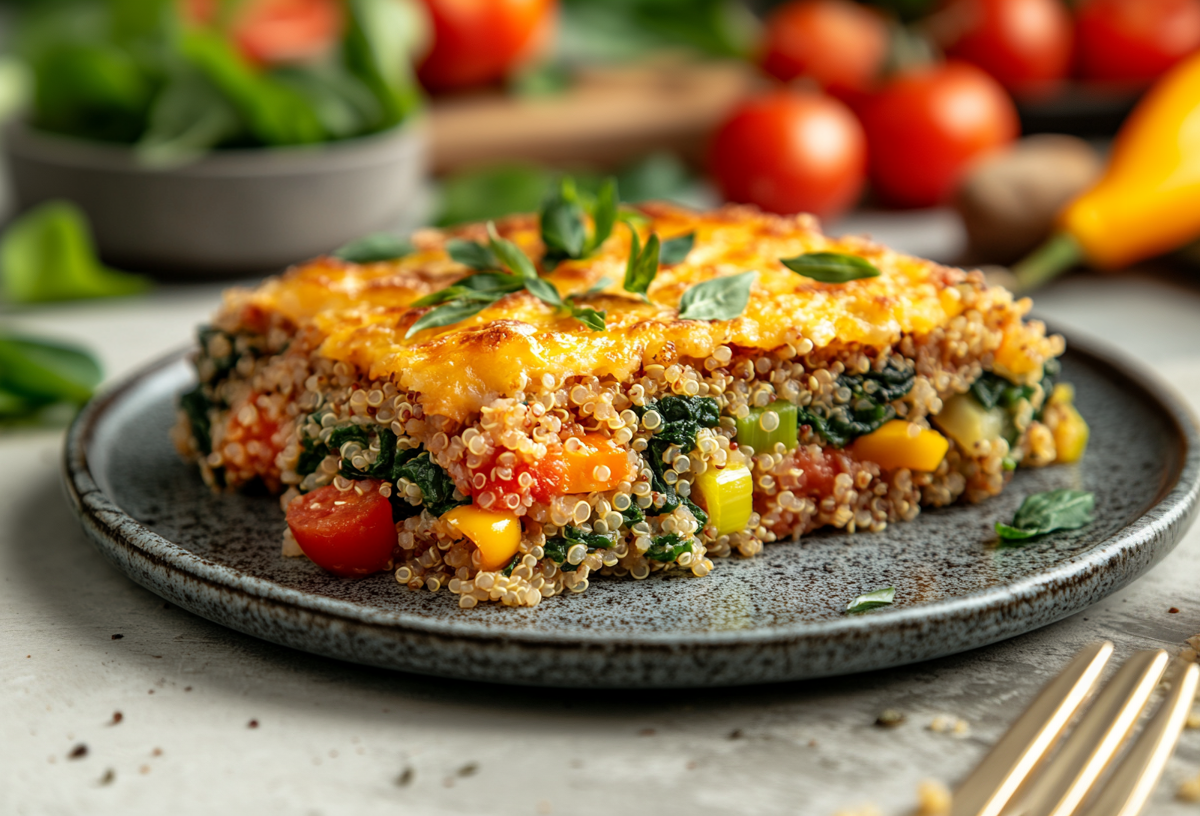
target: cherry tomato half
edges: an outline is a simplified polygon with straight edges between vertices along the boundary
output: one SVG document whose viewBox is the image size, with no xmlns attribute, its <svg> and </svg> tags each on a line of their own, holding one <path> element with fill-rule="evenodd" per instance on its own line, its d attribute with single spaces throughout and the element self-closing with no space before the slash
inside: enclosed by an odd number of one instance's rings
<svg viewBox="0 0 1200 816">
<path fill-rule="evenodd" d="M 1183 58 L 1200 48 L 1200 0 L 1087 0 L 1077 10 L 1077 64 L 1081 78 L 1100 82 L 1137 85 L 1147 84 Z"/>
<path fill-rule="evenodd" d="M 711 171 L 726 200 L 754 204 L 766 211 L 785 214 L 807 212 L 832 220 L 855 203 L 866 180 L 866 141 L 861 127 L 849 109 L 836 99 L 811 92 L 780 90 L 744 102 L 716 132 L 710 151 Z"/>
<path fill-rule="evenodd" d="M 811 78 L 824 88 L 840 97 L 853 97 L 871 89 L 880 73 L 888 53 L 889 35 L 885 22 L 879 13 L 849 0 L 794 0 L 775 9 L 766 20 L 766 41 L 761 67 L 768 73 L 785 82 L 804 77 Z"/>
<path fill-rule="evenodd" d="M 424 0 L 433 22 L 433 47 L 418 67 L 418 75 L 423 85 L 430 90 L 450 90 L 486 84 L 503 78 L 518 64 L 538 50 L 551 33 L 556 15 L 557 0 Z"/>
<path fill-rule="evenodd" d="M 871 181 L 878 193 L 892 203 L 905 206 L 932 206 L 949 199 L 970 164 L 978 158 L 1011 142 L 1020 133 L 1016 109 L 1004 89 L 980 68 L 961 62 L 951 62 L 940 65 L 920 67 L 898 74 L 864 105 L 860 112 L 869 144 Z"/>
<path fill-rule="evenodd" d="M 367 480 L 354 483 L 356 488 L 343 492 L 331 484 L 291 500 L 287 508 L 286 520 L 294 538 L 307 557 L 327 571 L 345 577 L 363 576 L 389 568 L 397 539 L 390 502 L 377 491 L 382 482 Z"/>
<path fill-rule="evenodd" d="M 935 34 L 947 55 L 972 63 L 982 68 L 1009 90 L 1019 95 L 1043 95 L 1054 90 L 1068 75 L 1071 65 L 1073 30 L 1071 18 L 1061 0 L 950 0 L 935 17 Z"/>
</svg>

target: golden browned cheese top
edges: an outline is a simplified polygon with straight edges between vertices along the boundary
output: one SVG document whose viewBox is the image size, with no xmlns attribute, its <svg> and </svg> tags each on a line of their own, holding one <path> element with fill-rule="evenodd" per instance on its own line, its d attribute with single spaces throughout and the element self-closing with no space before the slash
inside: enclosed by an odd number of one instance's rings
<svg viewBox="0 0 1200 816">
<path fill-rule="evenodd" d="M 1039 369 L 1047 350 L 1040 330 L 1028 332 L 1020 319 L 1028 307 L 1000 288 L 987 288 L 978 276 L 903 255 L 857 238 L 826 238 L 809 217 L 782 218 L 735 206 L 703 214 L 664 205 L 645 205 L 648 222 L 638 226 L 643 242 L 654 231 L 664 240 L 695 232 L 695 246 L 683 263 L 661 267 L 645 301 L 621 288 L 630 246 L 629 228 L 621 224 L 598 252 L 586 260 L 565 262 L 544 276 L 565 296 L 582 294 L 608 278 L 604 291 L 580 299 L 580 304 L 607 312 L 607 330 L 598 333 L 524 291 L 508 295 L 467 321 L 405 337 L 407 330 L 426 310 L 408 304 L 473 272 L 449 258 L 443 246 L 449 237 L 487 240 L 482 224 L 445 232 L 428 230 L 415 235 L 416 253 L 392 262 L 358 265 L 326 258 L 293 269 L 253 290 L 232 290 L 227 296 L 225 318 L 235 323 L 251 310 L 281 315 L 297 327 L 314 327 L 323 339 L 320 354 L 355 366 L 371 379 L 391 378 L 399 387 L 419 393 L 426 412 L 464 420 L 494 398 L 559 386 L 567 376 L 629 377 L 645 364 L 707 358 L 721 343 L 767 351 L 804 338 L 819 348 L 839 344 L 884 349 L 907 335 L 928 335 L 969 308 L 1005 309 L 1013 314 L 1005 323 L 1005 342 L 1017 352 L 1009 367 L 1017 376 Z M 686 289 L 700 282 L 751 270 L 758 272 L 744 315 L 729 321 L 679 320 L 678 305 Z M 840 284 L 824 284 L 791 271 L 779 260 L 817 250 L 864 256 L 881 270 L 881 276 Z M 543 252 L 536 216 L 518 216 L 498 223 L 499 232 L 537 260 Z"/>
</svg>

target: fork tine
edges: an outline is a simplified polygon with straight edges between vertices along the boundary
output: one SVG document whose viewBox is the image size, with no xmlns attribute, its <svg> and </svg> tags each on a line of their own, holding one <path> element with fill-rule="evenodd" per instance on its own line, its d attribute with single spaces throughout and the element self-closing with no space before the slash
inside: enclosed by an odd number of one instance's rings
<svg viewBox="0 0 1200 816">
<path fill-rule="evenodd" d="M 953 797 L 951 816 L 997 816 L 1029 773 L 1053 743 L 1095 685 L 1104 666 L 1113 652 L 1113 644 L 1107 641 L 1086 646 L 1042 692 L 956 791 Z"/>
<path fill-rule="evenodd" d="M 1168 662 L 1168 655 L 1162 650 L 1136 652 L 1104 687 L 1057 753 L 1044 773 L 1034 779 L 1015 805 L 1004 811 L 1005 816 L 1069 816 L 1077 807 L 1123 743 L 1139 717 Z"/>
<path fill-rule="evenodd" d="M 1174 675 L 1175 683 L 1171 693 L 1157 711 L 1117 770 L 1084 812 L 1088 816 L 1135 816 L 1141 811 L 1159 779 L 1181 733 L 1200 681 L 1200 665 L 1178 659 Z"/>
</svg>

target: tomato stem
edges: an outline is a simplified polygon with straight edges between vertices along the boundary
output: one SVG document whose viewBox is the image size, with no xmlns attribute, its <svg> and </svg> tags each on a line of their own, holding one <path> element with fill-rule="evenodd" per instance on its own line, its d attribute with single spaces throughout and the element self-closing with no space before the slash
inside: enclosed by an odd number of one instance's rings
<svg viewBox="0 0 1200 816">
<path fill-rule="evenodd" d="M 1060 232 L 1055 234 L 1011 269 L 1018 282 L 1018 291 L 1025 292 L 1038 288 L 1052 280 L 1070 268 L 1085 260 L 1083 249 L 1076 239 L 1068 233 Z"/>
</svg>

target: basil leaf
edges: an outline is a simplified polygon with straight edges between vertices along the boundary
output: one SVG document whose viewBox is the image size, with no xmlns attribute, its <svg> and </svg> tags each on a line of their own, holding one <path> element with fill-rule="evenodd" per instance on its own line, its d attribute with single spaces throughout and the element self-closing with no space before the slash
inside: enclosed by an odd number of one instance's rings
<svg viewBox="0 0 1200 816">
<path fill-rule="evenodd" d="M 414 250 L 412 244 L 404 238 L 388 233 L 373 233 L 345 244 L 332 253 L 333 257 L 352 263 L 365 264 L 395 260 L 411 254 Z"/>
<path fill-rule="evenodd" d="M 626 291 L 640 295 L 645 298 L 649 287 L 655 278 L 659 267 L 660 246 L 658 237 L 654 233 L 650 236 L 644 249 L 640 245 L 640 240 L 637 232 L 631 229 L 632 239 L 630 253 L 627 263 L 624 285 Z"/>
<path fill-rule="evenodd" d="M 102 378 L 102 371 L 98 362 L 87 352 L 77 346 L 13 335 L 0 335 L 0 388 L 9 393 L 33 401 L 68 401 L 80 404 L 87 401 Z"/>
<path fill-rule="evenodd" d="M 15 220 L 0 239 L 0 277 L 6 299 L 13 305 L 75 299 L 125 296 L 145 292 L 151 285 L 148 279 L 104 267 L 96 255 L 86 217 L 78 205 L 65 201 L 51 201 L 40 205 Z"/>
<path fill-rule="evenodd" d="M 612 279 L 606 276 L 603 276 L 590 288 L 584 293 L 584 296 L 589 296 L 603 293 L 612 283 Z"/>
<path fill-rule="evenodd" d="M 592 213 L 593 217 L 593 234 L 585 246 L 584 255 L 589 255 L 601 247 L 611 235 L 616 222 L 619 199 L 616 180 L 610 177 L 603 182 L 598 192 Z"/>
<path fill-rule="evenodd" d="M 589 307 L 580 307 L 572 305 L 572 316 L 577 320 L 594 331 L 606 331 L 606 311 L 598 311 Z"/>
<path fill-rule="evenodd" d="M 862 594 L 847 605 L 846 613 L 855 614 L 881 607 L 890 605 L 894 602 L 895 588 L 889 587 Z"/>
<path fill-rule="evenodd" d="M 1023 540 L 1056 531 L 1078 529 L 1094 521 L 1095 495 L 1090 492 L 1066 489 L 1033 494 L 1026 498 L 1017 512 L 1011 526 L 997 522 L 996 531 L 1003 540 Z"/>
<path fill-rule="evenodd" d="M 839 284 L 859 279 L 876 277 L 881 274 L 879 269 L 868 261 L 858 256 L 828 252 L 816 252 L 803 254 L 789 259 L 781 259 L 782 263 L 793 271 L 823 283 Z"/>
<path fill-rule="evenodd" d="M 660 264 L 668 266 L 683 262 L 693 249 L 695 241 L 695 232 L 663 241 L 660 256 Z"/>
<path fill-rule="evenodd" d="M 584 210 L 578 201 L 573 179 L 566 177 L 544 203 L 540 215 L 541 235 L 546 248 L 546 257 L 556 260 L 566 258 L 579 258 L 583 256 L 585 248 L 588 242 L 584 222 Z"/>
<path fill-rule="evenodd" d="M 497 300 L 498 296 L 494 299 L 485 301 L 465 300 L 458 300 L 450 302 L 431 310 L 415 321 L 405 334 L 405 340 L 425 329 L 446 326 L 465 320 L 482 311 Z"/>
<path fill-rule="evenodd" d="M 459 285 L 455 285 L 432 293 L 413 302 L 409 307 L 422 307 L 438 305 L 450 301 L 494 302 L 498 297 L 497 293 L 481 291 Z"/>
<path fill-rule="evenodd" d="M 742 315 L 749 301 L 751 287 L 757 274 L 753 270 L 736 275 L 717 277 L 693 286 L 685 292 L 680 302 L 679 317 L 686 320 L 731 320 Z"/>
<path fill-rule="evenodd" d="M 490 238 L 490 248 L 501 264 L 512 272 L 527 280 L 538 279 L 537 270 L 533 263 L 515 243 L 500 237 L 493 222 L 489 222 L 487 226 Z"/>
<path fill-rule="evenodd" d="M 479 271 L 498 269 L 501 265 L 495 254 L 489 247 L 477 242 L 460 239 L 452 239 L 446 243 L 446 249 L 452 260 Z"/>
<path fill-rule="evenodd" d="M 534 277 L 525 281 L 525 288 L 533 295 L 549 305 L 560 307 L 564 305 L 563 301 L 559 293 L 552 283 L 540 277 Z"/>
</svg>

